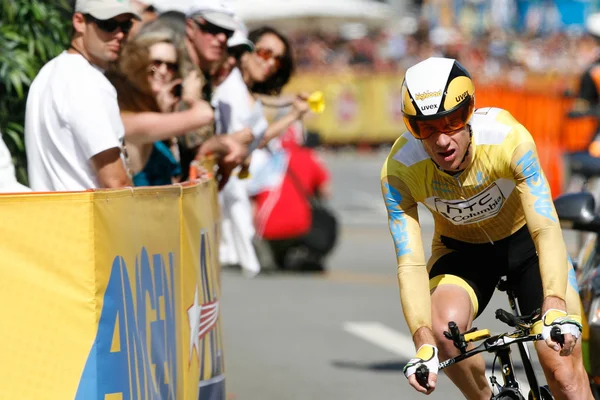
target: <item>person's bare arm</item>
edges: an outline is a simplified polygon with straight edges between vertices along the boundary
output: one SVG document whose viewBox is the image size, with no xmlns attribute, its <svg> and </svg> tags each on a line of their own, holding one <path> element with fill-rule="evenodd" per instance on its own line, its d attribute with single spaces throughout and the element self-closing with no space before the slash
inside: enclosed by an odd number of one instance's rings
<svg viewBox="0 0 600 400">
<path fill-rule="evenodd" d="M 290 112 L 270 125 L 267 129 L 259 147 L 264 147 L 270 141 L 284 132 L 285 132 L 288 127 L 296 121 L 302 119 L 305 114 L 309 111 L 307 100 L 308 96 L 306 94 L 298 95 L 292 106 Z"/>
<path fill-rule="evenodd" d="M 99 181 L 100 187 L 107 188 L 115 188 L 128 186 L 132 186 L 132 182 L 127 175 L 121 156 L 120 148 L 111 148 L 97 154 L 90 159 Z"/>
<path fill-rule="evenodd" d="M 187 110 L 168 113 L 149 112 L 135 113 L 122 113 L 121 116 L 125 129 L 125 135 L 127 140 L 141 144 L 152 143 L 170 138 L 174 136 L 182 135 L 190 131 L 201 127 L 213 122 L 214 118 L 214 112 L 211 106 L 207 102 L 200 100 L 193 100 L 191 103 L 191 108 Z"/>
</svg>

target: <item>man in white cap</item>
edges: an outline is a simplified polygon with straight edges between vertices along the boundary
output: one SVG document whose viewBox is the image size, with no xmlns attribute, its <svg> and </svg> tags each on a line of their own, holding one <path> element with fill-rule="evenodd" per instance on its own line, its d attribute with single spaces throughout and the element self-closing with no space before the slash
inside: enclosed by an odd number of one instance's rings
<svg viewBox="0 0 600 400">
<path fill-rule="evenodd" d="M 232 37 L 234 32 L 238 25 L 234 17 L 234 12 L 224 0 L 193 0 L 186 11 L 186 32 L 185 43 L 190 60 L 200 71 L 204 78 L 204 85 L 202 91 L 202 98 L 206 101 L 211 102 L 213 88 L 212 77 L 215 67 L 226 56 L 227 46 L 227 40 Z M 210 132 L 204 130 L 202 134 L 195 133 L 186 135 L 184 140 L 180 142 L 180 154 L 182 167 L 185 171 L 192 160 L 202 156 L 200 146 L 205 139 L 213 135 L 214 127 L 210 126 Z M 228 154 L 220 165 L 224 176 L 223 185 L 234 166 L 240 164 L 247 153 L 246 145 L 236 140 L 226 137 L 213 140 L 220 142 L 225 142 Z"/>
<path fill-rule="evenodd" d="M 121 156 L 124 128 L 120 117 L 116 91 L 103 74 L 109 63 L 116 61 L 133 23 L 132 18 L 139 18 L 132 8 L 129 0 L 77 0 L 72 20 L 73 34 L 70 47 L 43 67 L 31 85 L 26 108 L 25 135 L 30 185 L 34 191 L 70 191 L 127 186 L 131 183 Z"/>
<path fill-rule="evenodd" d="M 232 37 L 238 25 L 234 17 L 234 12 L 225 0 L 195 0 L 187 14 L 188 18 L 186 26 L 186 33 L 187 37 L 186 44 L 189 53 L 192 60 L 204 73 L 208 77 L 215 64 L 223 59 L 227 50 L 227 40 Z"/>
</svg>

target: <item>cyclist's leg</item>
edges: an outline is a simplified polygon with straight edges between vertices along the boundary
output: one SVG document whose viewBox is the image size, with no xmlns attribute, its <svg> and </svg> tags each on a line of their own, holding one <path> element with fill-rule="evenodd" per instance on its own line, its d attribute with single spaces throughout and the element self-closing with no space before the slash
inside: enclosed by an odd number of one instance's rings
<svg viewBox="0 0 600 400">
<path fill-rule="evenodd" d="M 482 274 L 481 267 L 481 262 L 476 260 L 470 253 L 452 252 L 441 257 L 434 262 L 430 272 L 430 283 L 432 307 L 432 320 L 433 330 L 441 361 L 459 355 L 459 350 L 455 348 L 452 341 L 445 338 L 442 331 L 448 330 L 448 322 L 455 321 L 461 332 L 471 328 L 474 319 L 485 307 L 493 294 L 498 278 L 491 269 Z M 492 393 L 485 374 L 485 363 L 482 356 L 477 355 L 445 369 L 445 373 L 461 391 L 467 399 L 489 399 Z"/>
<path fill-rule="evenodd" d="M 593 399 L 589 383 L 582 359 L 581 340 L 579 340 L 572 354 L 566 357 L 561 356 L 555 351 L 551 349 L 542 341 L 536 342 L 535 347 L 548 384 L 553 394 L 556 399 Z M 542 285 L 537 255 L 523 263 L 521 272 L 510 278 L 512 282 L 521 282 L 522 284 L 515 287 L 521 313 L 528 314 L 541 307 L 543 300 Z M 569 264 L 570 276 L 566 299 L 569 314 L 576 315 L 581 315 L 580 308 L 580 302 L 573 269 Z"/>
</svg>

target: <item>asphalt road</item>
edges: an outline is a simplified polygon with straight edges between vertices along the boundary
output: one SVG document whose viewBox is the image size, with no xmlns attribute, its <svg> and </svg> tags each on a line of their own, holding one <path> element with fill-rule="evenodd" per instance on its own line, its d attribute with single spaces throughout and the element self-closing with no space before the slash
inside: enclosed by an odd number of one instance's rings
<svg viewBox="0 0 600 400">
<path fill-rule="evenodd" d="M 248 280 L 235 271 L 224 271 L 222 282 L 222 320 L 224 331 L 227 388 L 229 399 L 250 400 L 326 399 L 330 400 L 375 399 L 425 399 L 411 388 L 402 374 L 402 367 L 414 353 L 414 348 L 402 314 L 397 285 L 395 259 L 392 241 L 387 230 L 385 209 L 380 197 L 379 173 L 385 154 L 378 152 L 369 154 L 323 154 L 332 175 L 334 191 L 332 203 L 342 222 L 342 233 L 339 245 L 328 261 L 329 272 L 325 275 L 267 274 Z M 476 321 L 475 326 L 498 332 L 505 331 L 503 325 L 494 319 L 493 314 L 496 308 L 509 308 L 504 294 L 498 292 L 487 309 L 487 313 Z M 462 399 L 461 394 L 444 375 L 440 375 L 437 389 L 428 399 Z M 420 213 L 425 244 L 430 242 L 433 226 L 427 210 Z M 516 349 L 513 353 L 518 375 L 520 362 Z M 488 369 L 492 366 L 492 358 L 487 358 Z M 567 234 L 568 243 L 572 243 L 572 236 Z"/>
</svg>

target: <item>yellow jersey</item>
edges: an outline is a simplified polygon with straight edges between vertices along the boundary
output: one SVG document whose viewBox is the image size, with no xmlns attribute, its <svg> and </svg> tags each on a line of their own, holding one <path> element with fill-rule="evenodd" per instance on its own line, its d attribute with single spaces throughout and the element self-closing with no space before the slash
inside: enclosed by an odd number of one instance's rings
<svg viewBox="0 0 600 400">
<path fill-rule="evenodd" d="M 398 265 L 398 278 L 403 309 L 411 334 L 424 325 L 431 328 L 431 317 L 428 272 L 438 259 L 451 251 L 442 244 L 441 236 L 471 243 L 494 242 L 509 236 L 527 224 L 538 253 L 544 293 L 544 297 L 551 295 L 564 299 L 567 287 L 568 257 L 557 215 L 554 208 L 550 188 L 540 165 L 534 141 L 529 132 L 506 111 L 498 108 L 482 108 L 475 111 L 469 123 L 472 131 L 472 161 L 466 169 L 453 176 L 438 168 L 426 152 L 422 143 L 407 132 L 395 142 L 383 166 L 381 174 L 382 191 L 388 213 L 389 227 L 394 242 Z M 417 210 L 417 202 L 425 205 L 433 214 L 435 226 L 431 258 L 426 265 Z"/>
</svg>

